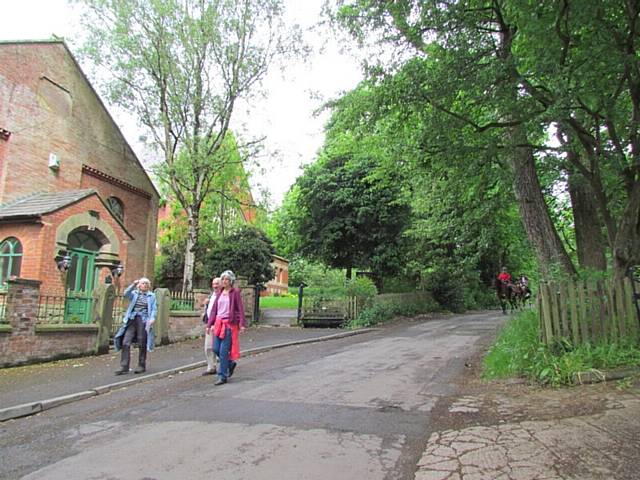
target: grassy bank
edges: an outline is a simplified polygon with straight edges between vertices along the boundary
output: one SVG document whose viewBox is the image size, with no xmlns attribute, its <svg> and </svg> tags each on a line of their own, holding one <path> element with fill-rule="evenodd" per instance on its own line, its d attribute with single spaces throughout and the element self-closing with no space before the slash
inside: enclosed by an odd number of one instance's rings
<svg viewBox="0 0 640 480">
<path fill-rule="evenodd" d="M 548 384 L 553 386 L 571 384 L 574 374 L 582 372 L 604 370 L 624 366 L 640 366 L 640 348 L 637 341 L 631 338 L 615 343 L 603 342 L 599 344 L 574 347 L 567 341 L 561 341 L 550 347 L 539 341 L 538 316 L 537 311 L 529 310 L 512 317 L 501 331 L 484 360 L 483 377 L 488 378 L 524 377 L 543 384 Z"/>
</svg>

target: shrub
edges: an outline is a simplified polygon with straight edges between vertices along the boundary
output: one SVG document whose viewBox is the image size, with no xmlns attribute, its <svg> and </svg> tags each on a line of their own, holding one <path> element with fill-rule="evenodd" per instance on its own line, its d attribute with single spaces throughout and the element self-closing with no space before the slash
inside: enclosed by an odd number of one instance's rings
<svg viewBox="0 0 640 480">
<path fill-rule="evenodd" d="M 440 306 L 437 304 L 427 292 L 416 292 L 411 294 L 393 294 L 379 295 L 371 299 L 371 304 L 362 309 L 356 318 L 352 320 L 347 324 L 347 328 L 357 328 L 369 326 L 388 321 L 398 316 L 412 316 L 441 310 Z"/>
<path fill-rule="evenodd" d="M 443 307 L 453 312 L 461 312 L 465 310 L 464 291 L 464 283 L 459 274 L 450 270 L 445 269 L 432 271 L 425 280 L 425 288 L 432 293 L 435 300 Z"/>
</svg>

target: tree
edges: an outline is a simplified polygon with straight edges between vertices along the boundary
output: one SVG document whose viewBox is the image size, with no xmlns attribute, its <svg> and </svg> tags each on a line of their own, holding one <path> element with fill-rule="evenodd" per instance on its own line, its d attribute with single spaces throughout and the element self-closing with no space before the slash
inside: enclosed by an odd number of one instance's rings
<svg viewBox="0 0 640 480">
<path fill-rule="evenodd" d="M 223 271 L 230 269 L 236 274 L 247 278 L 248 283 L 254 285 L 264 285 L 274 277 L 274 271 L 271 265 L 273 255 L 275 251 L 272 243 L 263 232 L 253 227 L 245 226 L 222 240 L 205 254 L 205 270 L 209 277 L 219 276 Z"/>
<path fill-rule="evenodd" d="M 279 55 L 292 52 L 297 45 L 295 31 L 283 29 L 282 2 L 278 0 L 97 0 L 82 0 L 90 8 L 83 23 L 90 33 L 84 50 L 98 65 L 108 70 L 112 77 L 106 87 L 112 101 L 133 113 L 149 131 L 153 142 L 164 154 L 164 163 L 158 172 L 185 211 L 188 219 L 188 233 L 185 251 L 183 290 L 190 290 L 192 286 L 196 248 L 200 232 L 201 206 L 214 187 L 216 176 L 229 164 L 241 161 L 233 137 L 227 133 L 237 101 L 255 91 L 268 69 Z"/>
<path fill-rule="evenodd" d="M 517 205 L 510 189 L 505 187 L 511 180 L 509 169 L 496 160 L 498 137 L 494 135 L 480 139 L 451 116 L 434 115 L 432 107 L 415 103 L 416 76 L 411 73 L 412 63 L 406 68 L 380 82 L 367 81 L 335 102 L 327 136 L 330 139 L 346 131 L 360 143 L 359 150 L 363 152 L 376 152 L 376 162 L 371 177 L 392 179 L 411 207 L 411 215 L 403 232 L 403 250 L 396 262 L 401 266 L 400 273 L 411 281 L 411 286 L 422 285 L 455 301 L 446 303 L 455 307 L 487 305 L 484 293 L 502 264 L 521 272 L 535 271 L 525 233 L 517 213 Z M 412 102 L 397 100 L 404 97 L 411 98 Z"/>
<path fill-rule="evenodd" d="M 348 3 L 338 11 L 341 19 L 358 38 L 369 38 L 368 27 L 395 45 L 410 45 L 415 51 L 413 60 L 424 65 L 425 74 L 416 79 L 417 88 L 409 101 L 419 101 L 475 130 L 478 136 L 501 131 L 503 147 L 511 152 L 509 163 L 513 170 L 514 190 L 519 200 L 521 215 L 544 272 L 551 273 L 554 265 L 571 274 L 573 269 L 546 212 L 535 170 L 541 155 L 554 149 L 540 139 L 553 127 L 559 128 L 567 137 L 558 151 L 569 168 L 584 179 L 598 208 L 597 219 L 606 231 L 616 276 L 623 275 L 629 265 L 638 260 L 640 247 L 638 216 L 640 208 L 640 148 L 638 131 L 640 114 L 640 61 L 637 55 L 637 29 L 640 7 L 636 2 L 575 1 L 561 0 L 545 2 L 515 1 L 470 1 L 453 2 L 401 0 L 392 2 L 361 0 Z"/>
<path fill-rule="evenodd" d="M 397 270 L 400 263 L 398 257 L 402 243 L 401 235 L 406 225 L 410 210 L 404 198 L 401 185 L 392 171 L 383 176 L 376 175 L 375 146 L 359 144 L 348 132 L 329 130 L 335 134 L 329 136 L 318 161 L 306 168 L 295 184 L 296 199 L 294 215 L 290 217 L 300 253 L 308 258 L 323 262 L 332 267 L 347 269 L 347 277 L 351 278 L 352 267 L 372 269 L 377 275 L 390 274 Z"/>
</svg>

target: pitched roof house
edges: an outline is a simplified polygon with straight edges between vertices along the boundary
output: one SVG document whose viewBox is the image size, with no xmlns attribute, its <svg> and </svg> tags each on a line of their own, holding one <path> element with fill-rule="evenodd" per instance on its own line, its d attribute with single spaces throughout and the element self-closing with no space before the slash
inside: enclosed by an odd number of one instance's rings
<svg viewBox="0 0 640 480">
<path fill-rule="evenodd" d="M 60 40 L 26 42 L 0 42 L 0 284 L 13 276 L 41 281 L 41 291 L 53 294 L 76 293 L 89 294 L 95 285 L 109 277 L 122 275 L 122 284 L 141 276 L 152 276 L 159 195 L 144 169 L 65 43 Z"/>
</svg>

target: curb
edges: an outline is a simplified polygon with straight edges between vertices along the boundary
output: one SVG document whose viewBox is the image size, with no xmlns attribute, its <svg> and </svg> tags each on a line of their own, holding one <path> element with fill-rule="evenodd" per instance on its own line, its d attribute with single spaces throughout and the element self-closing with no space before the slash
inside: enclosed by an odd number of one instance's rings
<svg viewBox="0 0 640 480">
<path fill-rule="evenodd" d="M 0 409 L 0 422 L 39 413 L 58 406 L 86 399 L 139 383 L 162 378 L 178 374 L 182 372 L 204 367 L 207 361 L 201 361 L 151 374 L 139 376 L 130 379 L 96 387 L 89 390 L 43 400 L 22 404 Z M 365 328 L 362 329 L 334 334 L 321 337 L 288 342 L 249 349 L 243 352 L 243 356 L 250 356 L 255 355 L 279 348 L 333 340 L 380 330 L 376 328 Z"/>
</svg>

